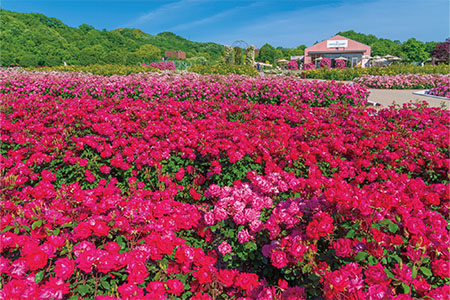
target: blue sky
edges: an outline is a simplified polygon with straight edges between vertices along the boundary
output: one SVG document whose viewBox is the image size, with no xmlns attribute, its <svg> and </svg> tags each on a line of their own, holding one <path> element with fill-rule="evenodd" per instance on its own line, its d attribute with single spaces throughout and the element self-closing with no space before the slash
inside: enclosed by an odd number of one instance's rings
<svg viewBox="0 0 450 300">
<path fill-rule="evenodd" d="M 138 28 L 150 34 L 155 34 L 166 31 L 171 31 L 190 40 L 204 42 L 215 42 L 228 45 L 239 39 L 259 47 L 267 42 L 274 46 L 293 47 L 303 44 L 310 46 L 315 42 L 326 39 L 341 31 L 352 30 L 394 40 L 404 41 L 411 37 L 424 41 L 443 41 L 450 36 L 450 13 L 449 0 L 299 0 L 295 1 L 285 0 L 236 1 L 232 0 L 222 1 L 192 0 L 158 1 L 79 0 L 75 1 L 63 0 L 42 1 L 38 0 L 3 0 L 1 4 L 2 8 L 19 12 L 36 12 L 60 19 L 69 26 L 77 27 L 83 23 L 91 25 L 100 30 L 104 28 L 108 30 L 124 27 Z"/>
</svg>

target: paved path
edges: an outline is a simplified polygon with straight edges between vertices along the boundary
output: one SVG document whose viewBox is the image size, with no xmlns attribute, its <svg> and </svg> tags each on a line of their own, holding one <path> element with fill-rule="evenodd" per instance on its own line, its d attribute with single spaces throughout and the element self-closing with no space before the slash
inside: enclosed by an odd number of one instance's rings
<svg viewBox="0 0 450 300">
<path fill-rule="evenodd" d="M 378 103 L 383 107 L 387 107 L 393 104 L 393 103 L 401 105 L 404 103 L 413 102 L 424 101 L 428 102 L 429 106 L 434 107 L 445 107 L 446 109 L 450 109 L 450 100 L 443 100 L 430 97 L 417 95 L 413 94 L 413 92 L 421 91 L 423 90 L 405 90 L 373 89 L 369 89 L 370 93 L 368 100 Z"/>
</svg>

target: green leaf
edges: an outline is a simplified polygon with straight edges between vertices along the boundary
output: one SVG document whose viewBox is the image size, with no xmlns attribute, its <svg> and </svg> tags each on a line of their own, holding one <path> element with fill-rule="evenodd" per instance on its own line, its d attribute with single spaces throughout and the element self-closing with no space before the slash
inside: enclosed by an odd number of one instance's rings
<svg viewBox="0 0 450 300">
<path fill-rule="evenodd" d="M 7 226 L 2 230 L 2 234 L 4 232 L 8 232 L 10 230 L 14 228 L 14 226 Z"/>
<path fill-rule="evenodd" d="M 371 255 L 372 256 L 367 257 L 369 258 L 367 259 L 370 265 L 375 265 L 379 262 L 378 261 L 375 257 Z"/>
<path fill-rule="evenodd" d="M 104 277 L 103 279 L 102 277 L 101 283 L 102 287 L 103 287 L 108 291 L 110 290 L 111 286 L 109 282 L 108 282 L 106 277 Z"/>
<path fill-rule="evenodd" d="M 82 296 L 83 296 L 87 293 L 89 292 L 90 288 L 88 285 L 79 285 L 76 289 L 77 292 Z"/>
<path fill-rule="evenodd" d="M 41 227 L 42 223 L 42 219 L 40 219 L 32 223 L 32 227 L 33 231 L 36 227 Z"/>
<path fill-rule="evenodd" d="M 422 263 L 426 263 L 429 262 L 430 258 L 429 256 L 423 256 L 422 259 Z"/>
<path fill-rule="evenodd" d="M 355 260 L 359 262 L 360 261 L 366 260 L 364 259 L 368 256 L 368 252 L 364 251 L 360 251 L 360 253 L 359 251 L 355 257 Z"/>
<path fill-rule="evenodd" d="M 391 221 L 390 222 L 388 225 L 389 230 L 393 233 L 395 233 L 399 230 L 399 226 Z"/>
<path fill-rule="evenodd" d="M 425 267 L 420 267 L 420 269 L 425 276 L 427 277 L 431 277 L 432 275 L 432 273 L 430 269 Z"/>
<path fill-rule="evenodd" d="M 417 267 L 415 264 L 412 269 L 412 279 L 415 279 L 417 276 L 417 271 L 418 273 Z"/>
<path fill-rule="evenodd" d="M 44 272 L 43 270 L 39 272 L 35 275 L 35 283 L 39 283 L 44 277 Z"/>
<path fill-rule="evenodd" d="M 410 290 L 410 288 L 407 284 L 403 283 L 402 282 L 402 286 L 404 290 L 405 295 L 406 294 L 409 294 Z"/>
<path fill-rule="evenodd" d="M 388 278 L 394 279 L 395 277 L 393 273 L 391 272 L 386 268 L 384 268 L 385 273 L 386 273 Z"/>
<path fill-rule="evenodd" d="M 355 230 L 353 229 L 351 230 L 347 233 L 346 238 L 353 238 L 355 235 Z"/>
</svg>

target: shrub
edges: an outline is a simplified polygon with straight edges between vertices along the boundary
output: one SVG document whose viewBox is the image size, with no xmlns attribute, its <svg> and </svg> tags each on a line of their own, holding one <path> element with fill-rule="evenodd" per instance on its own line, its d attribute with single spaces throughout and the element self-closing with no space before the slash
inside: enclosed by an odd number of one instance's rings
<svg viewBox="0 0 450 300">
<path fill-rule="evenodd" d="M 368 87 L 374 88 L 391 89 L 427 89 L 436 87 L 440 85 L 444 85 L 449 82 L 450 75 L 444 75 L 436 74 L 432 75 L 428 74 L 424 75 L 420 74 L 410 74 L 406 75 L 400 74 L 402 75 L 386 76 L 369 76 L 367 75 L 360 77 L 354 79 L 354 82 L 362 84 Z"/>
<path fill-rule="evenodd" d="M 343 60 L 339 60 L 339 59 L 335 61 L 335 68 L 338 69 L 345 69 L 346 67 L 346 62 Z"/>
<path fill-rule="evenodd" d="M 311 70 L 315 69 L 315 65 L 312 63 L 306 63 L 304 66 L 304 70 Z"/>
<path fill-rule="evenodd" d="M 331 60 L 329 58 L 325 57 L 321 60 L 320 59 L 319 67 L 322 68 L 330 69 L 331 64 Z"/>
<path fill-rule="evenodd" d="M 360 77 L 364 75 L 385 75 L 414 74 L 448 74 L 450 66 L 443 64 L 438 65 L 425 65 L 424 67 L 412 65 L 393 65 L 385 67 L 352 68 L 348 68 L 343 70 L 339 69 L 329 69 L 325 68 L 313 69 L 304 69 L 309 70 L 306 74 L 307 78 L 335 80 L 352 80 L 357 77 Z"/>
<path fill-rule="evenodd" d="M 100 65 L 96 65 L 80 66 L 76 65 L 60 66 L 47 67 L 31 68 L 24 68 L 27 70 L 36 70 L 50 72 L 48 71 L 69 72 L 80 72 L 93 74 L 98 75 L 110 76 L 117 75 L 127 75 L 135 73 L 139 73 L 158 72 L 158 69 L 152 67 L 142 66 L 127 66 L 111 64 L 104 65 Z"/>
<path fill-rule="evenodd" d="M 256 76 L 260 74 L 258 72 L 253 66 L 241 65 L 216 64 L 216 65 L 203 66 L 201 65 L 195 65 L 188 68 L 188 71 L 204 75 L 207 74 L 218 74 L 222 75 L 235 74 L 241 75 Z"/>
<path fill-rule="evenodd" d="M 295 60 L 291 60 L 293 61 L 289 61 L 288 65 L 288 69 L 291 70 L 298 70 L 298 62 Z"/>
</svg>

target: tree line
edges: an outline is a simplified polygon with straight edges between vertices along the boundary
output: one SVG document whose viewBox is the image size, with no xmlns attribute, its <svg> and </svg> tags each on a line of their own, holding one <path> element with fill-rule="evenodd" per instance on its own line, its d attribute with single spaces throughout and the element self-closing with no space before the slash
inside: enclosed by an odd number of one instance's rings
<svg viewBox="0 0 450 300">
<path fill-rule="evenodd" d="M 98 30 L 88 24 L 82 24 L 78 28 L 70 27 L 57 19 L 34 13 L 20 13 L 0 9 L 0 39 L 1 43 L 0 56 L 0 65 L 5 66 L 18 65 L 27 67 L 40 65 L 55 66 L 64 64 L 73 65 L 112 64 L 135 65 L 141 63 L 147 63 L 160 60 L 166 51 L 184 50 L 188 59 L 196 59 L 201 58 L 203 63 L 221 62 L 224 58 L 224 46 L 216 43 L 203 43 L 190 41 L 170 32 L 164 32 L 153 36 L 138 29 L 123 28 L 110 31 L 104 30 Z M 404 42 L 394 41 L 351 31 L 336 33 L 343 36 L 368 45 L 372 47 L 372 55 L 383 56 L 389 54 L 403 58 L 407 62 L 419 62 L 428 59 L 438 47 L 441 54 L 446 48 L 435 42 L 422 42 L 412 38 Z M 307 45 L 301 45 L 295 48 L 275 47 L 269 44 L 264 44 L 260 49 L 255 60 L 274 64 L 277 59 L 288 59 L 292 56 L 303 56 Z"/>
</svg>

